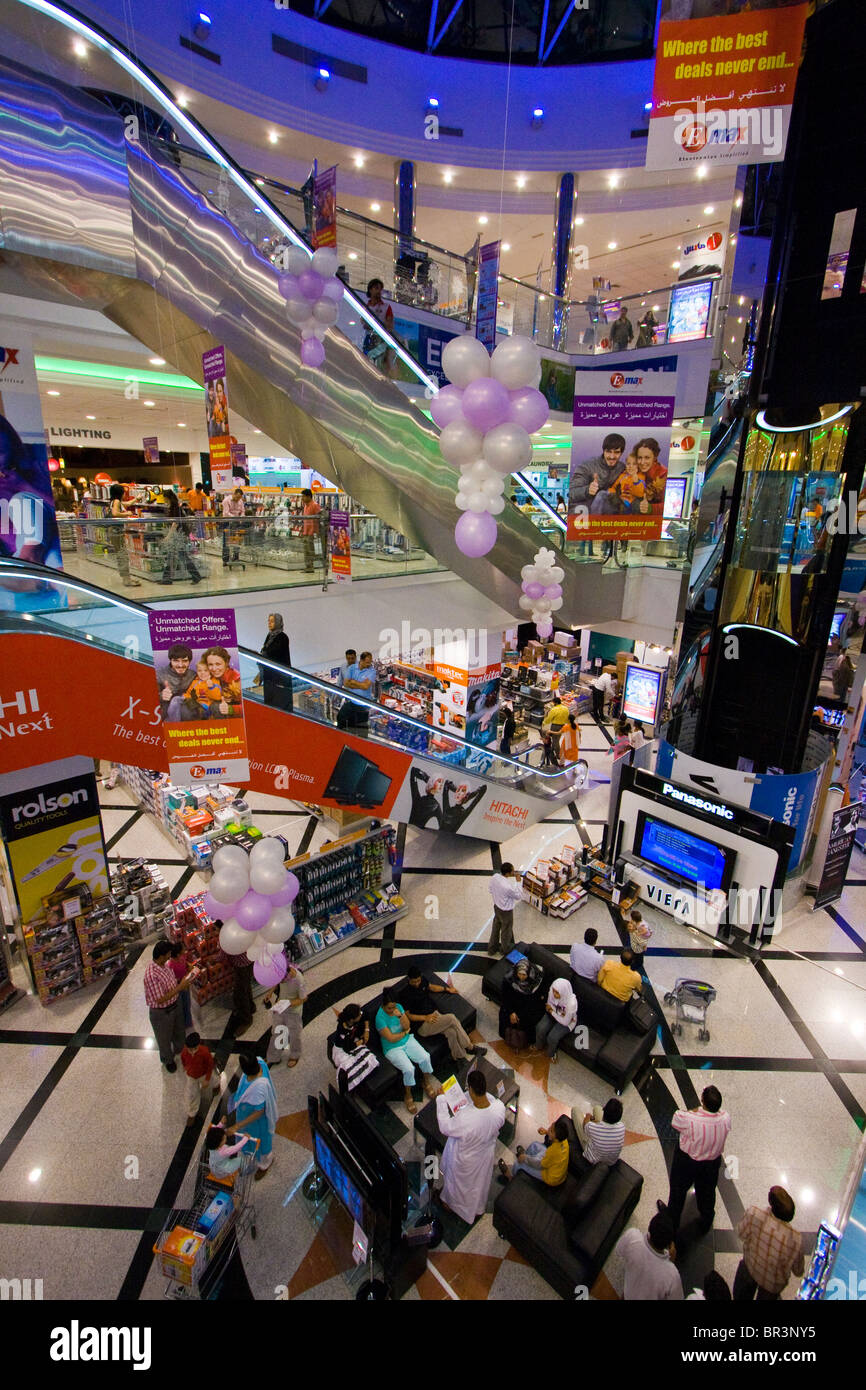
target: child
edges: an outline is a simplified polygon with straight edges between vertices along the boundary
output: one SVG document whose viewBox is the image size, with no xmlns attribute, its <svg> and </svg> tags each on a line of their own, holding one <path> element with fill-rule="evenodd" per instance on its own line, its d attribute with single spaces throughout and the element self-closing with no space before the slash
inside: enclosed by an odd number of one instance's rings
<svg viewBox="0 0 866 1390">
<path fill-rule="evenodd" d="M 209 1048 L 202 1043 L 198 1033 L 190 1032 L 186 1038 L 186 1044 L 181 1053 L 181 1063 L 187 1079 L 187 1125 L 192 1126 L 197 1118 L 202 1096 L 212 1084 L 214 1090 L 220 1089 L 221 1078 L 219 1073 L 214 1074 L 215 1068 L 215 1060 Z"/>
<path fill-rule="evenodd" d="M 178 982 L 184 979 L 189 968 L 187 958 L 182 943 L 178 942 L 173 944 L 171 948 L 171 955 L 168 962 L 168 967 L 175 976 Z M 185 1028 L 190 1029 L 192 1025 L 191 1003 L 189 989 L 184 989 L 180 995 L 182 1004 L 184 1023 Z"/>
<path fill-rule="evenodd" d="M 644 481 L 639 472 L 636 454 L 631 452 L 626 459 L 625 468 L 609 489 L 609 493 L 618 498 L 623 512 L 629 513 L 638 509 L 638 504 L 645 499 L 646 490 Z"/>
<path fill-rule="evenodd" d="M 241 1152 L 248 1141 L 249 1136 L 245 1134 L 236 1135 L 234 1126 L 225 1130 L 221 1125 L 213 1125 L 208 1131 L 205 1143 L 210 1154 L 209 1167 L 211 1175 L 217 1178 L 225 1178 L 231 1175 L 240 1167 L 242 1160 Z M 230 1137 L 234 1137 L 235 1143 L 229 1143 Z"/>
<path fill-rule="evenodd" d="M 639 909 L 633 908 L 628 915 L 622 914 L 623 922 L 628 931 L 631 949 L 634 957 L 632 968 L 642 974 L 643 968 L 644 953 L 652 935 L 652 930 L 644 920 Z"/>
<path fill-rule="evenodd" d="M 222 697 L 222 688 L 219 680 L 211 676 L 206 662 L 201 658 L 196 665 L 196 677 L 191 686 L 189 692 L 190 697 L 201 707 L 202 714 L 207 717 L 211 705 L 219 702 Z"/>
<path fill-rule="evenodd" d="M 549 732 L 542 729 L 541 734 L 541 738 L 543 753 L 541 767 L 550 767 L 559 768 L 561 765 L 558 759 L 552 736 Z"/>
</svg>

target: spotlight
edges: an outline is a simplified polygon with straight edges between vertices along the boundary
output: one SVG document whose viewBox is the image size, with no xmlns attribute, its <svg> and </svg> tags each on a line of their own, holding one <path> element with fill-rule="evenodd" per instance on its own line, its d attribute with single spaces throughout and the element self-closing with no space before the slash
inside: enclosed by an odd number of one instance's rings
<svg viewBox="0 0 866 1390">
<path fill-rule="evenodd" d="M 330 71 L 321 66 L 318 70 L 315 82 L 316 90 L 323 91 L 327 88 L 331 75 Z"/>
<path fill-rule="evenodd" d="M 518 175 L 516 178 L 516 185 L 519 190 L 525 189 L 526 184 L 526 175 Z"/>
<path fill-rule="evenodd" d="M 88 51 L 87 46 L 81 39 L 76 39 L 73 43 L 73 50 L 76 56 L 80 58 L 86 58 Z"/>
<path fill-rule="evenodd" d="M 211 18 L 206 12 L 199 11 L 193 26 L 193 31 L 195 38 L 203 42 L 208 39 L 211 31 L 212 23 Z"/>
<path fill-rule="evenodd" d="M 537 107 L 533 109 L 531 117 L 531 123 L 534 129 L 540 128 L 543 123 L 545 113 L 543 108 Z"/>
<path fill-rule="evenodd" d="M 428 111 L 437 111 L 440 105 L 438 97 L 430 96 L 427 98 L 426 109 Z"/>
<path fill-rule="evenodd" d="M 651 112 L 653 108 L 653 103 L 650 99 L 644 103 L 643 108 L 645 112 Z"/>
</svg>

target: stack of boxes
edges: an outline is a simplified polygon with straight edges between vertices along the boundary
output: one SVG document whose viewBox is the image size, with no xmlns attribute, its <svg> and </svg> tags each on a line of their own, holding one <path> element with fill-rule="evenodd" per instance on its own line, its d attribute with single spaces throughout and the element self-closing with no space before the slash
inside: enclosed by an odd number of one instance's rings
<svg viewBox="0 0 866 1390">
<path fill-rule="evenodd" d="M 219 928 L 203 907 L 204 894 L 196 894 L 182 900 L 174 905 L 174 918 L 168 932 L 169 939 L 183 944 L 190 965 L 197 964 L 201 969 L 191 989 L 197 1002 L 201 1005 L 231 990 L 233 982 L 233 969 L 226 959 L 219 945 Z"/>
<path fill-rule="evenodd" d="M 122 777 L 141 805 L 159 820 L 179 843 L 189 862 L 197 868 L 209 867 L 216 847 L 238 835 L 242 844 L 244 831 L 251 843 L 263 833 L 252 826 L 252 814 L 249 807 L 230 787 L 215 783 L 200 783 L 189 787 L 173 784 L 166 775 L 125 765 L 120 768 Z"/>
<path fill-rule="evenodd" d="M 139 940 L 154 934 L 165 934 L 172 917 L 171 899 L 168 884 L 157 865 L 141 858 L 131 861 L 121 861 L 112 873 L 111 888 L 116 901 L 123 903 L 120 913 L 120 922 L 127 940 Z"/>
<path fill-rule="evenodd" d="M 545 915 L 567 918 L 587 901 L 587 892 L 579 880 L 579 853 L 576 846 L 566 845 L 554 857 L 537 861 L 533 868 L 523 875 L 523 885 L 529 896 L 529 903 Z"/>
<path fill-rule="evenodd" d="M 110 895 L 92 899 L 89 889 L 84 884 L 49 895 L 43 899 L 44 915 L 27 923 L 24 928 L 24 938 L 34 982 L 41 1001 L 48 1004 L 122 968 L 125 963 L 125 948 L 122 928 L 114 900 Z"/>
</svg>

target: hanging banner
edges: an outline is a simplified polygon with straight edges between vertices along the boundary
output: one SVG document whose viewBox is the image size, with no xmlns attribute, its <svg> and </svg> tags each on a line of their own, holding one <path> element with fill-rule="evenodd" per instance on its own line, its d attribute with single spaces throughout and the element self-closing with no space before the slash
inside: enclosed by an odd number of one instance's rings
<svg viewBox="0 0 866 1390">
<path fill-rule="evenodd" d="M 235 615 L 232 609 L 186 610 L 151 611 L 148 616 L 159 703 L 170 775 L 174 781 L 190 783 L 213 777 L 231 781 L 247 781 L 249 770 Z"/>
<path fill-rule="evenodd" d="M 707 337 L 713 288 L 713 280 L 689 281 L 674 286 L 671 291 L 669 306 L 667 340 L 671 344 L 700 340 Z"/>
<path fill-rule="evenodd" d="M 614 370 L 610 372 L 578 371 L 575 375 L 574 419 L 566 538 L 577 541 L 616 538 L 656 539 L 661 537 L 672 425 L 676 396 L 676 373 Z"/>
<path fill-rule="evenodd" d="M 404 318 L 395 315 L 393 322 L 393 333 L 417 363 L 442 386 L 448 383 L 441 364 L 442 352 L 445 344 L 457 335 L 452 332 Z M 390 375 L 395 380 L 417 383 L 417 376 L 396 354 Z"/>
<path fill-rule="evenodd" d="M 14 346 L 0 346 L 0 555 L 58 568 L 62 565 L 58 532 L 48 464 L 48 450 L 32 349 L 19 343 Z"/>
<path fill-rule="evenodd" d="M 682 250 L 679 254 L 680 264 L 678 275 L 679 282 L 720 276 L 723 272 L 725 252 L 724 235 L 716 230 L 705 235 L 699 234 L 684 240 Z"/>
<path fill-rule="evenodd" d="M 230 446 L 232 481 L 232 487 L 239 482 L 243 485 L 249 485 L 249 471 L 246 451 L 246 447 L 243 443 L 232 442 Z"/>
<path fill-rule="evenodd" d="M 673 169 L 695 164 L 743 165 L 783 160 L 808 6 L 803 4 L 791 7 L 748 11 L 732 16 L 703 19 L 662 20 L 659 27 L 646 158 L 647 169 Z"/>
<path fill-rule="evenodd" d="M 337 166 L 333 166 L 316 175 L 314 181 L 313 200 L 314 210 L 312 243 L 315 248 L 336 246 L 337 238 L 336 205 L 336 180 Z"/>
<path fill-rule="evenodd" d="M 61 890 L 85 884 L 95 899 L 109 892 L 109 874 L 100 818 L 97 786 L 91 759 L 76 757 L 0 777 L 0 835 L 4 843 L 22 924 L 44 915 L 44 899 Z"/>
<path fill-rule="evenodd" d="M 143 437 L 142 443 L 145 463 L 150 464 L 159 464 L 159 453 L 158 436 Z"/>
<path fill-rule="evenodd" d="M 830 835 L 821 878 L 815 895 L 814 904 L 815 909 L 828 905 L 841 897 L 847 875 L 848 867 L 864 802 L 858 802 L 838 809 L 833 814 Z"/>
<path fill-rule="evenodd" d="M 479 262 L 475 335 L 491 353 L 494 349 L 496 344 L 496 324 L 498 301 L 498 283 L 500 252 L 500 241 L 481 246 L 479 253 Z"/>
<path fill-rule="evenodd" d="M 338 583 L 350 583 L 352 578 L 351 565 L 351 531 L 350 516 L 348 512 L 331 510 L 329 520 L 329 540 L 330 570 L 332 578 Z"/>
<path fill-rule="evenodd" d="M 227 382 L 224 345 L 204 352 L 202 358 L 211 477 L 214 490 L 222 492 L 230 490 L 233 485 L 232 478 L 231 440 L 229 426 Z"/>
</svg>

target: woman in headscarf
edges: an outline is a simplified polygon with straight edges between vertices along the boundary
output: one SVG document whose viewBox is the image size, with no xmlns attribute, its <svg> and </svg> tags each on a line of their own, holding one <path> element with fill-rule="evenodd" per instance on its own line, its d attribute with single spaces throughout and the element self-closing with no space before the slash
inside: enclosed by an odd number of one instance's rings
<svg viewBox="0 0 866 1390">
<path fill-rule="evenodd" d="M 507 1030 L 510 1030 L 511 1044 L 518 1050 L 526 1045 L 530 1037 L 534 1035 L 536 1027 L 543 1013 L 543 1000 L 542 991 L 543 979 L 541 969 L 525 958 L 521 958 L 504 978 L 499 1016 L 499 1031 L 502 1038 L 507 1041 Z M 514 1030 L 525 1035 L 522 1043 Z"/>
<path fill-rule="evenodd" d="M 557 1061 L 557 1050 L 560 1043 L 565 1036 L 574 1030 L 577 1023 L 577 1001 L 570 983 L 564 978 L 558 978 L 552 983 L 545 1008 L 545 1015 L 536 1026 L 535 1041 L 531 1051 L 546 1050 L 551 1062 Z"/>
<path fill-rule="evenodd" d="M 254 681 L 255 686 L 262 685 L 264 703 L 288 711 L 293 710 L 293 697 L 292 678 L 290 674 L 283 675 L 269 667 L 260 664 L 258 673 Z M 284 630 L 284 620 L 280 613 L 270 613 L 268 617 L 268 632 L 261 649 L 261 655 L 270 662 L 287 667 L 291 666 L 290 642 Z"/>
</svg>

